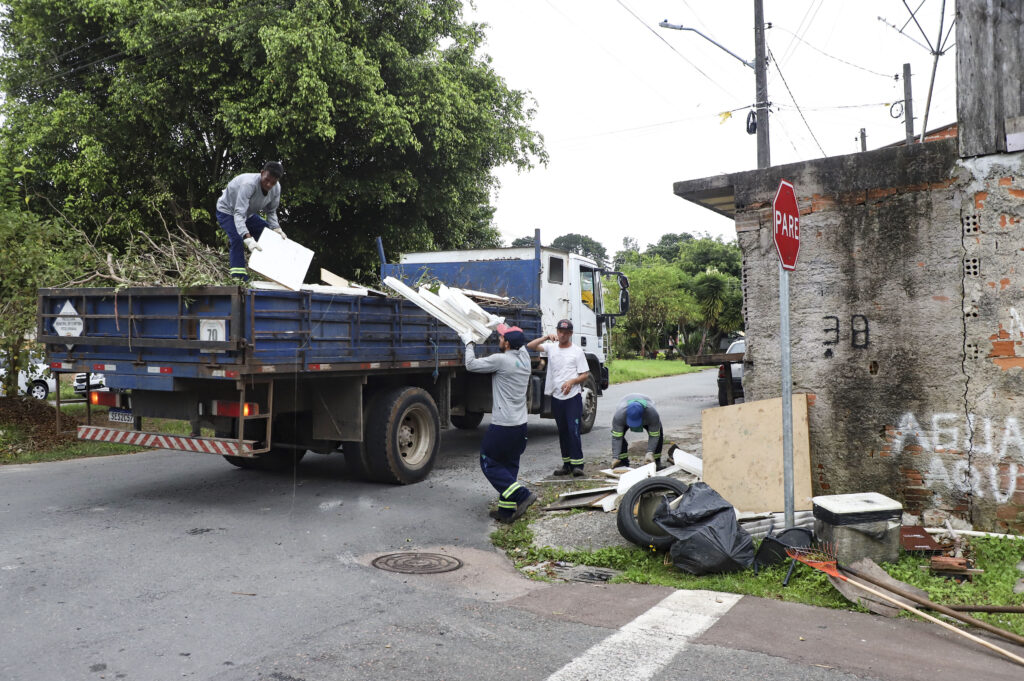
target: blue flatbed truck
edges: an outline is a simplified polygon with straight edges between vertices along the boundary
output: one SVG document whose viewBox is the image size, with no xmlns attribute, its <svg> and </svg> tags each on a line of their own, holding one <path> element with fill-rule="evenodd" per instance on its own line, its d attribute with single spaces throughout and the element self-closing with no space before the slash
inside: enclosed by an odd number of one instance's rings
<svg viewBox="0 0 1024 681">
<path fill-rule="evenodd" d="M 109 391 L 90 393 L 91 403 L 109 406 L 108 417 L 132 426 L 79 425 L 78 438 L 219 455 L 242 468 L 278 468 L 294 466 L 308 451 L 344 454 L 349 469 L 367 480 L 403 484 L 418 482 L 427 476 L 438 458 L 441 430 L 448 427 L 475 428 L 491 407 L 490 375 L 468 373 L 464 367 L 464 347 L 457 334 L 410 302 L 400 298 L 236 287 L 40 289 L 36 338 L 46 345 L 48 365 L 55 374 L 103 373 Z M 592 428 L 598 397 L 607 385 L 603 340 L 613 316 L 601 311 L 600 269 L 582 255 L 539 247 L 410 254 L 394 265 L 382 261 L 382 277 L 393 276 L 413 285 L 426 275 L 450 285 L 508 296 L 509 302 L 486 309 L 523 328 L 529 339 L 551 330 L 559 317 L 573 318 L 591 366 L 591 375 L 585 385 L 584 431 Z M 536 357 L 528 395 L 529 412 L 550 416 L 550 398 L 543 395 L 545 362 Z M 148 418 L 175 419 L 191 423 L 190 436 L 151 432 L 143 428 Z M 478 354 L 498 351 L 494 335 Z"/>
</svg>

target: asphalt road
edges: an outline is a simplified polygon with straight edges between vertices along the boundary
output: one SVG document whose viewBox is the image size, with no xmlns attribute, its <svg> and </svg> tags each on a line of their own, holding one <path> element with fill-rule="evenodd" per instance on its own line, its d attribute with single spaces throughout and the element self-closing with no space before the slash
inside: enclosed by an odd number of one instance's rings
<svg viewBox="0 0 1024 681">
<path fill-rule="evenodd" d="M 237 469 L 217 457 L 159 451 L 68 462 L 0 467 L 0 680 L 50 681 L 85 679 L 267 681 L 378 679 L 780 679 L 1020 679 L 1022 669 L 931 625 L 745 598 L 638 585 L 551 584 L 524 579 L 489 542 L 493 524 L 485 514 L 493 493 L 476 467 L 480 431 L 445 433 L 442 462 L 426 482 L 406 487 L 370 485 L 349 478 L 342 457 L 309 455 L 296 472 L 277 475 Z M 667 424 L 699 424 L 699 410 L 716 406 L 714 370 L 616 387 L 602 401 L 596 428 L 584 440 L 588 462 L 608 459 L 610 411 L 619 396 L 638 390 L 655 397 Z M 405 575 L 378 570 L 369 563 L 382 553 L 426 551 L 460 558 L 465 566 L 442 575 Z M 560 463 L 554 424 L 532 419 L 522 478 L 539 479 Z"/>
</svg>

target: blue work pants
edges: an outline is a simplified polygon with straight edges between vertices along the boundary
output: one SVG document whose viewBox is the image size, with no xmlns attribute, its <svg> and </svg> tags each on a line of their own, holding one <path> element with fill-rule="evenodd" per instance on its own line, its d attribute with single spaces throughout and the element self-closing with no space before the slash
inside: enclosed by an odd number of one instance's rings
<svg viewBox="0 0 1024 681">
<path fill-rule="evenodd" d="M 517 504 L 525 500 L 530 494 L 529 489 L 518 482 L 520 458 L 525 449 L 527 441 L 527 423 L 517 426 L 506 426 L 490 425 L 484 436 L 481 446 L 480 466 L 484 475 L 499 494 L 498 507 L 502 513 L 510 513 L 516 509 Z"/>
<path fill-rule="evenodd" d="M 563 464 L 572 467 L 582 467 L 584 463 L 580 430 L 580 422 L 582 415 L 582 396 L 578 394 L 571 398 L 563 400 L 552 397 L 552 412 L 558 428 L 560 449 Z"/>
<path fill-rule="evenodd" d="M 226 233 L 229 239 L 230 265 L 230 272 L 231 276 L 245 282 L 249 281 L 243 238 L 239 235 L 235 225 L 233 216 L 216 210 L 216 217 L 220 226 Z M 255 214 L 246 219 L 245 225 L 251 237 L 258 240 L 267 224 L 259 215 Z"/>
</svg>

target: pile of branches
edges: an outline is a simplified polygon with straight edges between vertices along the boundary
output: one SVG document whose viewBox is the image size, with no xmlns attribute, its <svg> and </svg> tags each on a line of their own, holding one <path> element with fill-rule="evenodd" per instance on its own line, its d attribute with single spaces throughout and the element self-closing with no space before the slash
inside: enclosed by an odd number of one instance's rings
<svg viewBox="0 0 1024 681">
<path fill-rule="evenodd" d="M 225 248 L 205 244 L 179 226 L 170 229 L 161 216 L 166 237 L 158 242 L 148 234 L 141 232 L 132 237 L 120 254 L 103 250 L 79 227 L 71 227 L 82 239 L 87 260 L 82 263 L 83 275 L 64 285 L 71 287 L 93 282 L 118 288 L 134 286 L 165 286 L 186 287 L 216 285 L 237 285 L 237 281 L 231 278 L 229 272 L 229 255 Z"/>
</svg>

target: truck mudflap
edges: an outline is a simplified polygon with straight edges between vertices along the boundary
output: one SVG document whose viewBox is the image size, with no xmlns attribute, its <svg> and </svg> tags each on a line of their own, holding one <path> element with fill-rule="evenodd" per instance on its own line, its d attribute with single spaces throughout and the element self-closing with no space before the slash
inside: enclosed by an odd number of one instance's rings
<svg viewBox="0 0 1024 681">
<path fill-rule="evenodd" d="M 129 444 L 152 448 L 165 449 L 229 456 L 252 458 L 257 458 L 254 447 L 254 441 L 244 440 L 240 442 L 232 438 L 197 437 L 141 432 L 95 426 L 78 426 L 77 437 L 81 440 L 91 440 L 122 444 Z"/>
</svg>

